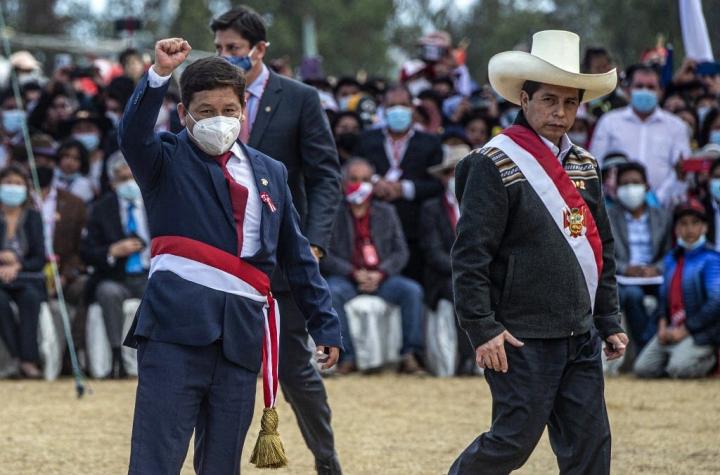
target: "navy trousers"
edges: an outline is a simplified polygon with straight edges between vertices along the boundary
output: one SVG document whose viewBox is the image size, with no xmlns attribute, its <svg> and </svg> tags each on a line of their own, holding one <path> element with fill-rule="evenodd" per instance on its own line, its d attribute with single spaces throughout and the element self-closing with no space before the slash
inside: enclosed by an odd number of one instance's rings
<svg viewBox="0 0 720 475">
<path fill-rule="evenodd" d="M 472 442 L 452 465 L 449 475 L 507 474 L 521 467 L 529 457 L 547 425 L 552 448 L 557 458 L 560 474 L 605 475 L 610 473 L 611 437 L 604 397 L 604 384 L 601 359 L 601 340 L 595 330 L 585 334 L 562 339 L 524 339 L 525 346 L 518 349 L 506 343 L 505 350 L 508 357 L 509 371 L 505 374 L 486 369 L 485 376 L 491 390 L 493 400 L 491 429 Z"/>
<path fill-rule="evenodd" d="M 223 356 L 222 345 L 218 342 L 208 346 L 196 347 L 141 339 L 138 348 L 138 384 L 132 435 L 129 474 L 148 475 L 175 475 L 180 473 L 194 428 L 195 432 L 194 466 L 196 473 L 211 475 L 237 475 L 240 470 L 240 459 L 244 440 L 253 416 L 257 374 L 230 362 Z"/>
</svg>

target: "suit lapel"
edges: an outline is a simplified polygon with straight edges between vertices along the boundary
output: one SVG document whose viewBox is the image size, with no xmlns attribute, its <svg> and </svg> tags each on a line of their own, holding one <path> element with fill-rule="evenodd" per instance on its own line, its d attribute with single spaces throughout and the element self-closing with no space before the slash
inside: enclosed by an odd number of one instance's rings
<svg viewBox="0 0 720 475">
<path fill-rule="evenodd" d="M 278 107 L 281 97 L 282 85 L 280 80 L 274 72 L 269 71 L 269 79 L 259 103 L 256 115 L 255 120 L 252 126 L 251 133 L 248 143 L 251 147 L 257 147 L 263 135 Z"/>
<path fill-rule="evenodd" d="M 263 160 L 257 154 L 254 150 L 250 150 L 244 144 L 240 143 L 239 144 L 248 159 L 252 169 L 256 187 L 259 195 L 264 192 L 268 194 L 274 202 L 277 198 L 280 184 L 271 182 L 269 178 L 268 170 Z M 261 201 L 261 219 L 260 223 L 261 241 L 261 249 L 265 249 L 265 244 L 270 238 L 265 234 L 270 231 L 268 226 L 264 225 L 269 217 L 270 210 L 268 205 Z"/>
</svg>

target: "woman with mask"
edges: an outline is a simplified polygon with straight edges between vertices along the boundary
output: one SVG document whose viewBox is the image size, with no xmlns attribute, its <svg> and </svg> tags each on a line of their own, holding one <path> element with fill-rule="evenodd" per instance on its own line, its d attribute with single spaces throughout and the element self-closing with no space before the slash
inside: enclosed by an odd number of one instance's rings
<svg viewBox="0 0 720 475">
<path fill-rule="evenodd" d="M 88 151 L 82 143 L 73 139 L 69 139 L 61 144 L 57 152 L 57 159 L 58 165 L 55 171 L 55 176 L 54 183 L 57 188 L 67 191 L 78 197 L 86 203 L 90 203 L 95 198 L 96 194 L 91 180 L 86 176 L 89 170 L 89 164 Z"/>
<path fill-rule="evenodd" d="M 106 171 L 105 158 L 105 135 L 112 127 L 111 120 L 103 115 L 99 115 L 94 109 L 80 108 L 73 115 L 62 127 L 66 135 L 82 143 L 88 153 L 89 167 L 87 174 L 92 183 L 95 195 L 99 195 L 108 190 L 109 186 L 104 177 Z"/>
<path fill-rule="evenodd" d="M 665 258 L 664 281 L 660 291 L 657 333 L 639 355 L 633 368 L 638 377 L 661 377 L 666 375 L 675 378 L 693 378 L 706 376 L 716 363 L 716 347 L 720 341 L 720 255 L 706 244 L 707 216 L 705 208 L 698 201 L 692 200 L 676 207 L 673 216 L 677 245 Z"/>
<path fill-rule="evenodd" d="M 39 360 L 37 337 L 38 319 L 41 302 L 44 298 L 42 269 L 45 263 L 45 258 L 42 220 L 39 213 L 30 207 L 28 197 L 29 181 L 22 169 L 11 166 L 0 171 L 0 334 L 9 352 L 22 375 L 29 378 L 39 378 L 41 374 L 38 364 Z M 17 321 L 10 305 L 11 301 L 15 303 L 18 309 Z"/>
</svg>

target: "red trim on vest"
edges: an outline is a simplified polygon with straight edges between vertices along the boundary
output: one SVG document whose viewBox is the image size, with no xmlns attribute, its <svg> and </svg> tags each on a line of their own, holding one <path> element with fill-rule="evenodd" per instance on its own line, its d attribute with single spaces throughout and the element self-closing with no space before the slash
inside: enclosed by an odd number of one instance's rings
<svg viewBox="0 0 720 475">
<path fill-rule="evenodd" d="M 537 161 L 554 183 L 568 207 L 586 210 L 585 217 L 586 223 L 586 236 L 594 254 L 598 272 L 598 285 L 599 287 L 603 268 L 602 241 L 594 218 L 587 204 L 570 179 L 557 157 L 552 154 L 550 150 L 535 132 L 523 126 L 514 125 L 501 132 L 531 154 Z"/>
</svg>

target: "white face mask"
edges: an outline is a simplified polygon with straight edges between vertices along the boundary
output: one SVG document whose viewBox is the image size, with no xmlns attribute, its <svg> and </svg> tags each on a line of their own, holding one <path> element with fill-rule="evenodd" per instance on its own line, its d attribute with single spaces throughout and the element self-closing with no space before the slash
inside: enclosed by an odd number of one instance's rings
<svg viewBox="0 0 720 475">
<path fill-rule="evenodd" d="M 645 200 L 646 188 L 644 184 L 629 184 L 618 187 L 617 194 L 618 199 L 623 206 L 628 210 L 633 211 L 639 208 Z"/>
<path fill-rule="evenodd" d="M 193 138 L 199 148 L 209 155 L 213 156 L 217 156 L 226 152 L 230 149 L 237 139 L 240 131 L 241 125 L 240 119 L 235 117 L 217 116 L 198 121 L 191 116 L 189 112 L 186 114 L 196 123 L 191 132 L 189 127 L 188 129 L 189 135 Z"/>
</svg>

